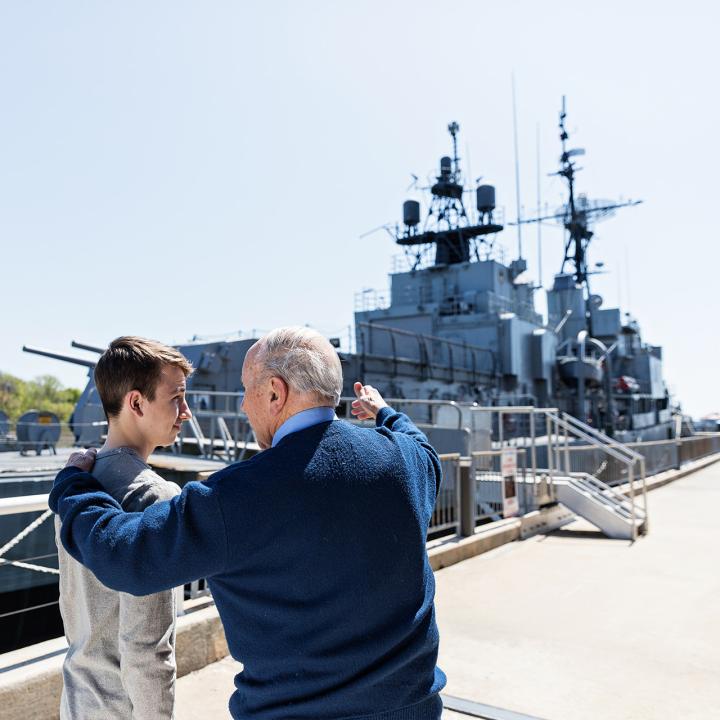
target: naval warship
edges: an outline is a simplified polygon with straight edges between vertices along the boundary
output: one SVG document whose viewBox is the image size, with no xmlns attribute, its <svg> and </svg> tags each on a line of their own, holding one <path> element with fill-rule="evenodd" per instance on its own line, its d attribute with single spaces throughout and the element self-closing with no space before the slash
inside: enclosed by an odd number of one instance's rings
<svg viewBox="0 0 720 720">
<path fill-rule="evenodd" d="M 350 376 L 362 377 L 392 397 L 445 399 L 491 406 L 528 405 L 559 408 L 622 442 L 672 438 L 671 399 L 662 373 L 662 347 L 643 342 L 638 322 L 614 307 L 603 307 L 603 298 L 591 291 L 588 255 L 596 222 L 622 208 L 640 203 L 595 201 L 576 191 L 577 159 L 585 150 L 569 147 L 564 98 L 559 123 L 561 147 L 560 166 L 555 174 L 565 181 L 568 200 L 556 214 L 517 221 L 522 224 L 558 220 L 565 229 L 564 255 L 551 288 L 547 290 L 547 320 L 536 311 L 535 296 L 539 288 L 526 279 L 527 261 L 520 255 L 506 265 L 494 242 L 503 227 L 496 217 L 495 188 L 487 184 L 466 190 L 457 153 L 458 123 L 448 125 L 454 154 L 441 158 L 423 218 L 418 200 L 404 201 L 402 225 L 390 231 L 395 242 L 406 250 L 407 269 L 392 274 L 389 297 L 366 292 L 361 298 L 363 306 L 355 315 L 358 354 L 346 360 L 355 367 Z M 468 193 L 475 200 L 475 213 L 465 204 Z"/>
<path fill-rule="evenodd" d="M 585 150 L 569 147 L 564 98 L 559 123 L 561 151 L 558 175 L 566 184 L 567 200 L 557 213 L 518 221 L 524 223 L 558 220 L 565 230 L 564 256 L 547 296 L 547 319 L 536 310 L 535 297 L 543 289 L 526 279 L 527 261 L 521 255 L 507 263 L 497 240 L 504 229 L 501 212 L 495 205 L 495 187 L 485 184 L 466 187 L 458 155 L 458 123 L 448 125 L 453 154 L 440 158 L 439 171 L 428 188 L 425 212 L 417 199 L 403 202 L 401 224 L 387 228 L 394 242 L 404 250 L 400 267 L 390 275 L 390 292 L 363 291 L 356 297 L 355 352 L 339 352 L 346 380 L 345 396 L 352 396 L 352 381 L 357 377 L 377 387 L 384 396 L 399 399 L 443 400 L 487 406 L 524 406 L 553 407 L 571 414 L 621 442 L 667 439 L 673 436 L 671 400 L 662 372 L 662 347 L 643 342 L 638 322 L 615 307 L 604 307 L 602 298 L 591 291 L 591 271 L 588 258 L 596 222 L 635 202 L 595 202 L 577 191 L 577 159 Z M 243 359 L 254 339 L 178 345 L 196 368 L 188 386 L 205 409 L 212 409 L 218 392 L 242 392 L 241 371 Z M 104 428 L 104 416 L 92 377 L 93 361 L 26 347 L 29 351 L 88 366 L 90 377 L 71 419 L 78 445 L 100 444 Z M 100 353 L 102 349 L 73 342 L 73 346 Z"/>
</svg>

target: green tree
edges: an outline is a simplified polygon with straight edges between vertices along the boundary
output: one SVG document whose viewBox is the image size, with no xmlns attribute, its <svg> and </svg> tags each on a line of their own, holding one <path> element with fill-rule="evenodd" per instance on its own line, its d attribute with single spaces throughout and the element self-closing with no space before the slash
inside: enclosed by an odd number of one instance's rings
<svg viewBox="0 0 720 720">
<path fill-rule="evenodd" d="M 51 411 L 57 415 L 62 422 L 68 420 L 81 394 L 81 390 L 74 388 L 64 388 L 58 379 L 50 375 L 40 376 L 30 381 L 25 381 L 9 374 L 0 372 L 0 410 L 4 411 L 12 421 L 16 421 L 23 413 L 31 409 Z"/>
</svg>

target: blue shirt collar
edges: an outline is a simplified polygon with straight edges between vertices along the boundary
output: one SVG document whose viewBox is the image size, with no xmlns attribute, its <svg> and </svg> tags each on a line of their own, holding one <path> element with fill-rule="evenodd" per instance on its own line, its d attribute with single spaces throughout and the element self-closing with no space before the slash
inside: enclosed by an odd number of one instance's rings
<svg viewBox="0 0 720 720">
<path fill-rule="evenodd" d="M 327 407 L 316 407 L 301 411 L 290 417 L 278 428 L 273 437 L 272 442 L 272 447 L 274 447 L 285 437 L 290 434 L 323 422 L 328 422 L 335 419 L 335 412 L 333 408 Z"/>
</svg>

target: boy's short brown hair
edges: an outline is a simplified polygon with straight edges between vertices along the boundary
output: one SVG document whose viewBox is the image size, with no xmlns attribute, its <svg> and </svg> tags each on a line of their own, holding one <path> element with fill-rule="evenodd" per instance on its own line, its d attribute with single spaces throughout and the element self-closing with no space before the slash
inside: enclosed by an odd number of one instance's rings
<svg viewBox="0 0 720 720">
<path fill-rule="evenodd" d="M 192 365 L 178 350 L 153 340 L 132 336 L 121 336 L 112 341 L 107 349 L 101 356 L 94 370 L 94 380 L 105 412 L 108 418 L 117 417 L 120 413 L 125 395 L 132 390 L 137 390 L 152 402 L 164 366 L 171 365 L 180 368 L 187 377 L 193 372 Z"/>
</svg>

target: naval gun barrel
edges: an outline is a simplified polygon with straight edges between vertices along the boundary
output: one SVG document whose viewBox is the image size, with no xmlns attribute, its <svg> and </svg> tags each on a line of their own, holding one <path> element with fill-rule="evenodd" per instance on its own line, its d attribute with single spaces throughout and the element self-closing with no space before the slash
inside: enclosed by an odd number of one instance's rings
<svg viewBox="0 0 720 720">
<path fill-rule="evenodd" d="M 70 345 L 75 348 L 92 352 L 99 354 L 103 354 L 105 351 L 105 349 L 96 347 L 96 346 L 89 345 L 82 343 L 73 340 Z"/>
<path fill-rule="evenodd" d="M 56 359 L 90 368 L 94 368 L 97 363 L 93 361 L 66 355 L 28 346 L 23 346 L 23 351 L 26 352 Z"/>
</svg>

